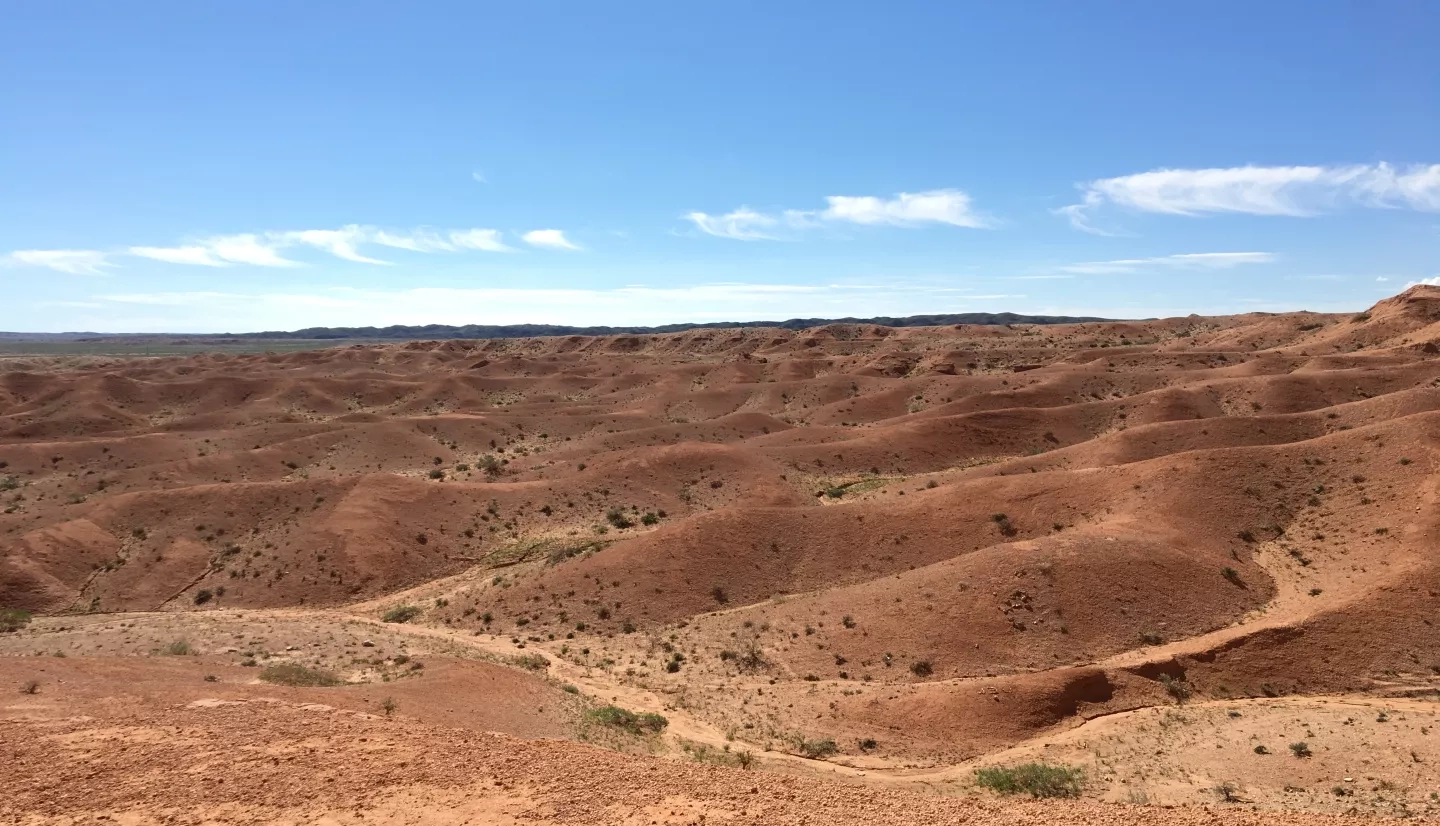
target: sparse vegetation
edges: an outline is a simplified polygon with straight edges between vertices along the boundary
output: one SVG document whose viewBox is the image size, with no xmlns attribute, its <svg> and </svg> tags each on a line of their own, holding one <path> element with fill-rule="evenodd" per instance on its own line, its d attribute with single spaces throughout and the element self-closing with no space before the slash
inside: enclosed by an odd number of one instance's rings
<svg viewBox="0 0 1440 826">
<path fill-rule="evenodd" d="M 188 656 L 196 653 L 190 643 L 186 640 L 174 640 L 162 649 L 161 653 L 168 656 Z"/>
<path fill-rule="evenodd" d="M 0 608 L 0 633 L 16 632 L 28 626 L 32 620 L 32 613 L 23 609 L 11 608 Z"/>
<path fill-rule="evenodd" d="M 538 653 L 530 653 L 512 657 L 510 662 L 524 669 L 534 671 L 542 671 L 550 667 L 550 660 L 542 654 Z"/>
<path fill-rule="evenodd" d="M 1289 749 L 1294 756 L 1298 758 L 1307 758 L 1313 755 L 1307 742 L 1300 741 L 1289 744 Z"/>
<path fill-rule="evenodd" d="M 803 756 L 809 759 L 816 760 L 835 755 L 839 751 L 838 746 L 833 739 L 808 739 L 798 735 L 794 741 L 795 750 Z"/>
<path fill-rule="evenodd" d="M 262 668 L 259 677 L 262 681 L 279 685 L 299 687 L 319 687 L 340 685 L 342 681 L 335 674 L 319 669 L 307 667 L 297 663 L 275 663 Z"/>
<path fill-rule="evenodd" d="M 422 609 L 417 606 L 411 605 L 400 605 L 385 611 L 381 618 L 383 622 L 390 623 L 407 623 L 417 617 L 422 613 Z"/>
<path fill-rule="evenodd" d="M 978 785 L 1004 795 L 1027 794 L 1034 798 L 1079 798 L 1084 786 L 1084 772 L 1078 768 L 1033 762 L 1011 767 L 997 767 L 981 768 L 976 771 L 976 781 Z"/>
<path fill-rule="evenodd" d="M 637 713 L 612 705 L 606 705 L 587 711 L 584 716 L 587 721 L 600 725 L 625 731 L 636 736 L 651 736 L 659 734 L 668 726 L 668 720 L 661 715 L 653 713 Z"/>
</svg>

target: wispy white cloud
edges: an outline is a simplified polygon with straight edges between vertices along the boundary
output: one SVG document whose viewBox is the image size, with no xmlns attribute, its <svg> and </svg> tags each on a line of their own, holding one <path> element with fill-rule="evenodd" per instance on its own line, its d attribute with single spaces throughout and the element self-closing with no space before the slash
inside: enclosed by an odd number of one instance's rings
<svg viewBox="0 0 1440 826">
<path fill-rule="evenodd" d="M 521 237 L 524 242 L 532 246 L 555 249 L 577 251 L 582 248 L 578 245 L 573 243 L 565 236 L 563 231 L 558 229 L 539 229 L 523 233 Z"/>
<path fill-rule="evenodd" d="M 480 171 L 471 171 L 471 178 L 476 182 L 482 184 L 489 184 L 488 180 Z"/>
<path fill-rule="evenodd" d="M 228 263 L 216 257 L 210 248 L 202 245 L 190 245 L 178 247 L 155 247 L 135 246 L 128 249 L 130 255 L 171 263 L 213 267 L 226 266 Z"/>
<path fill-rule="evenodd" d="M 774 229 L 779 225 L 778 219 L 773 216 L 760 213 L 743 206 L 738 209 L 723 215 L 712 215 L 702 212 L 691 212 L 684 217 L 695 224 L 701 231 L 714 236 L 742 240 L 779 240 L 779 236 L 774 233 Z"/>
<path fill-rule="evenodd" d="M 450 243 L 457 248 L 496 252 L 509 252 L 514 250 L 501 241 L 502 234 L 498 230 L 488 229 L 473 229 L 469 230 L 453 231 L 448 235 Z"/>
<path fill-rule="evenodd" d="M 1189 216 L 1228 213 L 1257 215 L 1307 217 L 1346 207 L 1401 208 L 1440 212 L 1440 164 L 1411 166 L 1401 169 L 1386 163 L 1339 166 L 1254 166 L 1196 169 L 1164 169 L 1091 181 L 1081 185 L 1081 202 L 1054 210 L 1078 229 L 1099 234 L 1111 234 L 1094 223 L 1097 214 L 1109 206 L 1142 212 Z"/>
<path fill-rule="evenodd" d="M 819 215 L 826 220 L 849 222 L 868 225 L 915 226 L 932 223 L 971 228 L 985 228 L 991 226 L 990 221 L 972 211 L 971 198 L 964 192 L 954 189 L 942 189 L 918 193 L 900 193 L 889 200 L 871 196 L 827 196 L 828 208 Z"/>
<path fill-rule="evenodd" d="M 82 275 L 104 275 L 106 268 L 112 266 L 107 253 L 93 250 L 18 250 L 10 253 L 0 260 L 6 266 L 47 268 L 62 273 Z"/>
<path fill-rule="evenodd" d="M 280 234 L 279 238 L 285 242 L 293 241 L 311 246 L 325 251 L 339 258 L 359 263 L 386 264 L 387 262 L 361 255 L 356 246 L 369 240 L 369 230 L 355 225 L 350 225 L 338 230 L 306 230 Z"/>
<path fill-rule="evenodd" d="M 362 247 L 384 247 L 420 253 L 469 251 L 512 252 L 514 248 L 504 243 L 502 231 L 482 228 L 446 230 L 423 228 L 396 230 L 353 224 L 334 229 L 321 229 L 232 234 L 189 240 L 174 246 L 133 246 L 111 251 L 85 250 L 18 250 L 0 257 L 0 265 L 22 267 L 43 267 L 62 272 L 94 275 L 113 265 L 116 258 L 133 257 L 179 265 L 214 267 L 241 265 L 282 268 L 304 266 L 304 262 L 286 256 L 282 251 L 308 247 L 347 261 L 375 265 L 392 263 L 362 252 Z M 560 230 L 550 229 L 526 233 L 522 238 L 532 246 L 560 249 L 579 249 Z"/>
<path fill-rule="evenodd" d="M 940 189 L 917 193 L 900 193 L 891 198 L 868 196 L 826 196 L 827 207 L 822 210 L 806 210 L 788 209 L 773 213 L 760 212 L 745 206 L 728 213 L 717 215 L 701 212 L 690 212 L 684 216 L 705 234 L 737 240 L 784 240 L 796 231 L 813 229 L 844 223 L 874 226 L 914 227 L 939 224 L 959 227 L 982 228 L 994 226 L 991 220 L 973 210 L 971 198 L 964 192 L 954 189 Z"/>
<path fill-rule="evenodd" d="M 1091 262 L 1085 262 L 1057 267 L 1062 272 L 1078 274 L 1122 274 L 1157 268 L 1190 269 L 1226 269 L 1248 264 L 1270 263 L 1276 260 L 1276 255 L 1268 252 L 1215 252 L 1211 253 L 1193 253 L 1154 257 Z"/>
</svg>

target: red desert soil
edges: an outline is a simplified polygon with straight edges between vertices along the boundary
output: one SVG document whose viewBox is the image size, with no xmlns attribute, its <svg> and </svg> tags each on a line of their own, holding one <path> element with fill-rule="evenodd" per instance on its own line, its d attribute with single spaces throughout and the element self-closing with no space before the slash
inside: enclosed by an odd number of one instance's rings
<svg viewBox="0 0 1440 826">
<path fill-rule="evenodd" d="M 700 330 L 666 335 L 429 342 L 274 355 L 0 360 L 0 606 L 36 614 L 0 640 L 0 816 L 21 822 L 178 821 L 643 823 L 1252 822 L 1440 814 L 1440 654 L 1435 467 L 1440 423 L 1440 288 L 1416 287 L 1355 317 L 1303 313 L 1048 326 Z M 977 787 L 975 769 L 1035 760 L 1084 771 L 1083 800 L 1016 803 Z M 606 716 L 608 705 L 666 717 L 665 727 Z"/>
</svg>

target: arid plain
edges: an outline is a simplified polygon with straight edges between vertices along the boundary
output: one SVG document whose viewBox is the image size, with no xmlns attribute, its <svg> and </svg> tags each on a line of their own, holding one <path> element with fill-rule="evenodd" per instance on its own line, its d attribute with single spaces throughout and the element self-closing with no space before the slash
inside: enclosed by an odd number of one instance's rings
<svg viewBox="0 0 1440 826">
<path fill-rule="evenodd" d="M 362 345 L 295 353 L 148 358 L 24 357 L 0 360 L 0 661 L 0 818 L 19 823 L 529 823 L 533 824 L 1264 823 L 1424 817 L 1440 813 L 1440 525 L 1435 468 L 1440 440 L 1440 288 L 1418 286 L 1355 315 L 1270 314 L 1057 325 L 696 330 L 687 333 Z M 1080 796 L 1034 800 L 997 794 L 976 770 L 1033 763 L 1066 769 Z"/>
</svg>

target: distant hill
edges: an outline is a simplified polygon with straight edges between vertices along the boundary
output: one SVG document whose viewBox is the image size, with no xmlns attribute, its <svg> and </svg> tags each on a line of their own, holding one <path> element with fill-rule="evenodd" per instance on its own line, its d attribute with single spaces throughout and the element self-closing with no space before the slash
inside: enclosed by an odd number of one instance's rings
<svg viewBox="0 0 1440 826">
<path fill-rule="evenodd" d="M 673 333 L 699 329 L 758 327 L 798 330 L 830 324 L 869 324 L 892 327 L 944 326 L 948 325 L 1061 324 L 1114 320 L 1105 318 L 1015 314 L 1006 312 L 919 315 L 903 317 L 843 318 L 800 318 L 781 321 L 686 323 L 648 327 L 574 326 L 537 324 L 491 325 L 435 325 L 372 327 L 314 327 L 291 331 L 269 331 L 232 334 L 100 333 L 78 332 L 54 333 L 0 333 L 0 341 L 55 341 L 174 339 L 200 341 L 221 339 L 234 340 L 399 340 L 488 339 L 554 336 Z"/>
</svg>

